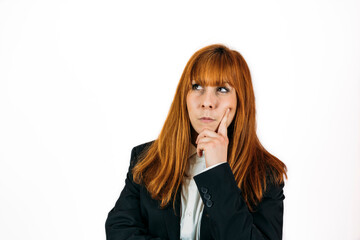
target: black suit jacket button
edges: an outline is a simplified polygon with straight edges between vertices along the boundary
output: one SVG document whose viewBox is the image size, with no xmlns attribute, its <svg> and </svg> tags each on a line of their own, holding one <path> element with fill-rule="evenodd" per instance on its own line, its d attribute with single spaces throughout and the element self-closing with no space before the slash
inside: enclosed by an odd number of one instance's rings
<svg viewBox="0 0 360 240">
<path fill-rule="evenodd" d="M 202 193 L 207 193 L 208 192 L 208 188 L 204 187 L 201 187 L 200 189 Z"/>
<path fill-rule="evenodd" d="M 204 199 L 209 200 L 210 200 L 211 196 L 209 193 L 206 193 L 203 195 Z"/>
<path fill-rule="evenodd" d="M 206 202 L 206 206 L 210 208 L 211 206 L 212 208 L 213 202 L 211 200 L 207 200 Z"/>
</svg>

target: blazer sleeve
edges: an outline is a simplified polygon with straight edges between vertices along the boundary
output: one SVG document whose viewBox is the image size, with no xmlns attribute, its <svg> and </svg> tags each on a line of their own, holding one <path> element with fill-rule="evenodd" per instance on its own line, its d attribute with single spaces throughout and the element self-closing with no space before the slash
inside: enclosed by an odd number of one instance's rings
<svg viewBox="0 0 360 240">
<path fill-rule="evenodd" d="M 246 240 L 278 240 L 282 239 L 283 212 L 283 198 L 284 200 L 283 188 L 284 184 L 278 185 L 272 184 L 271 182 L 267 183 L 267 188 L 260 203 L 256 207 L 255 212 L 250 212 L 242 196 L 241 191 L 238 187 L 231 169 L 227 162 L 195 176 L 194 179 L 196 183 L 201 197 L 204 204 L 204 211 L 206 211 L 210 219 L 211 229 L 213 237 L 218 240 L 235 240 L 239 239 Z"/>
<path fill-rule="evenodd" d="M 132 149 L 131 156 L 131 160 L 129 170 L 125 182 L 125 186 L 121 193 L 119 198 L 116 203 L 113 209 L 109 213 L 105 224 L 106 236 L 106 240 L 162 240 L 162 238 L 152 236 L 148 235 L 148 230 L 146 224 L 146 220 L 142 217 L 141 213 L 140 200 L 140 190 L 141 186 L 137 184 L 133 181 L 133 176 L 131 172 L 132 168 L 136 163 L 139 149 L 144 147 L 136 147 Z"/>
</svg>

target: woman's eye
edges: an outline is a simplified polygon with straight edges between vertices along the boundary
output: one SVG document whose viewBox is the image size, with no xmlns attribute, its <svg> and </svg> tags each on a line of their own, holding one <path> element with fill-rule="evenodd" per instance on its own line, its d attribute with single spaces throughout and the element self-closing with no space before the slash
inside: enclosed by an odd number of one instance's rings
<svg viewBox="0 0 360 240">
<path fill-rule="evenodd" d="M 229 92 L 229 89 L 225 87 L 218 87 L 217 90 L 218 91 L 222 93 L 226 93 Z"/>
<path fill-rule="evenodd" d="M 192 84 L 192 89 L 195 90 L 201 90 L 202 88 L 203 87 L 198 84 Z"/>
</svg>

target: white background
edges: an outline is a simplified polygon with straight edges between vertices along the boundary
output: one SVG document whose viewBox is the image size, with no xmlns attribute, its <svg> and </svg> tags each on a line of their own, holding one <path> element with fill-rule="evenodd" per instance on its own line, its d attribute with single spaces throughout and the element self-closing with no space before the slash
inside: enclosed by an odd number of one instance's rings
<svg viewBox="0 0 360 240">
<path fill-rule="evenodd" d="M 328 1 L 148 1 L 52 0 L 0 0 L 0 239 L 7 240 L 19 239 L 40 240 L 105 239 L 104 225 L 108 212 L 114 205 L 124 184 L 132 147 L 157 137 L 166 117 L 180 76 L 187 61 L 197 49 L 213 43 L 223 43 L 239 51 L 247 61 L 252 73 L 257 105 L 258 134 L 265 147 L 287 164 L 289 177 L 285 190 L 284 239 L 293 240 L 299 239 L 360 240 L 360 2 L 348 0 Z"/>
</svg>

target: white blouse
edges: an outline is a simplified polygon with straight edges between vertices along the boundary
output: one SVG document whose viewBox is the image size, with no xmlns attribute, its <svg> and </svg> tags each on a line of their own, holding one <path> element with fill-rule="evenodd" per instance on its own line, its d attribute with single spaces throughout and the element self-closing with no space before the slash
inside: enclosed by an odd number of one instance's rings
<svg viewBox="0 0 360 240">
<path fill-rule="evenodd" d="M 214 165 L 208 168 L 206 166 L 204 154 L 200 158 L 196 153 L 196 148 L 191 143 L 190 147 L 188 160 L 190 164 L 183 181 L 181 193 L 181 211 L 180 234 L 180 240 L 200 240 L 200 232 L 201 218 L 203 211 L 204 206 L 199 193 L 195 182 L 193 178 L 194 176 L 210 169 L 223 163 Z"/>
</svg>

